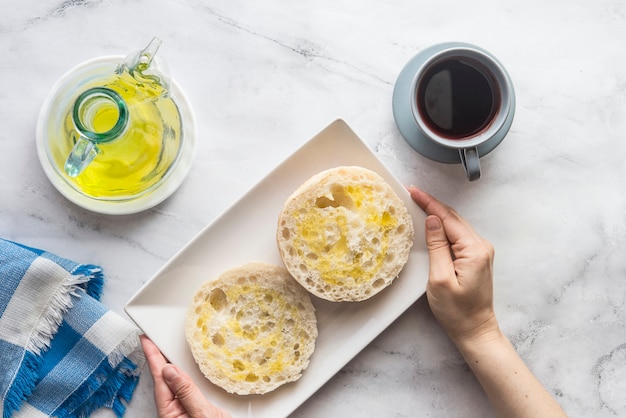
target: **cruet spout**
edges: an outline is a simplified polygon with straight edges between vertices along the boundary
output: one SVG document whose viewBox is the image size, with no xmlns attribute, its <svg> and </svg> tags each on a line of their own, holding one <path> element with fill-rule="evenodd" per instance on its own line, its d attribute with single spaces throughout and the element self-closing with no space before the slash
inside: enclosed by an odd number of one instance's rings
<svg viewBox="0 0 626 418">
<path fill-rule="evenodd" d="M 154 37 L 146 47 L 139 51 L 132 53 L 125 58 L 116 71 L 119 75 L 126 71 L 134 78 L 138 81 L 145 83 L 158 84 L 164 91 L 166 95 L 169 92 L 171 80 L 169 70 L 165 62 L 156 56 L 158 50 L 162 42 L 159 38 Z"/>
</svg>

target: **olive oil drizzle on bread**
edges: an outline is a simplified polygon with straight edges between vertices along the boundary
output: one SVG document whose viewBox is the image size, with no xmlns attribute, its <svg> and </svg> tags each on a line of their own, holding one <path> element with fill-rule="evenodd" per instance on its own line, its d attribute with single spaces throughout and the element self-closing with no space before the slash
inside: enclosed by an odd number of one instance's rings
<svg viewBox="0 0 626 418">
<path fill-rule="evenodd" d="M 298 282 L 318 297 L 333 301 L 359 301 L 373 296 L 389 285 L 399 273 L 406 262 L 413 242 L 413 227 L 411 218 L 403 202 L 379 175 L 365 168 L 352 166 L 334 168 L 317 174 L 308 180 L 288 198 L 280 215 L 277 234 L 278 247 L 285 266 Z"/>
<path fill-rule="evenodd" d="M 309 362 L 309 357 L 313 352 L 317 335 L 315 311 L 307 292 L 281 267 L 257 263 L 252 263 L 226 272 L 216 280 L 204 284 L 195 295 L 189 310 L 185 329 L 188 342 L 197 363 L 207 378 L 217 385 L 232 393 L 243 394 L 260 394 L 268 392 L 284 384 L 298 379 Z"/>
</svg>

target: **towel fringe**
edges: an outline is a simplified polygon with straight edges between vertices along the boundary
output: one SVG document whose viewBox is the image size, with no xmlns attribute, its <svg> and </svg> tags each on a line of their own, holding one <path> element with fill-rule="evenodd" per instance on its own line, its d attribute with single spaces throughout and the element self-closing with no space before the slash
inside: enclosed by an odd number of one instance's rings
<svg viewBox="0 0 626 418">
<path fill-rule="evenodd" d="M 104 406 L 110 408 L 118 418 L 122 417 L 126 409 L 126 403 L 130 401 L 134 389 L 140 377 L 134 372 L 138 367 L 133 362 L 126 358 L 121 361 L 117 367 L 111 366 L 107 361 L 103 361 L 100 365 L 84 383 L 55 412 L 54 415 L 62 417 L 66 416 L 87 417 L 96 410 Z"/>
<path fill-rule="evenodd" d="M 9 417 L 21 407 L 23 401 L 31 395 L 37 379 L 39 378 L 38 369 L 42 362 L 41 357 L 37 356 L 30 352 L 25 351 L 23 360 L 17 373 L 12 383 L 5 396 L 4 403 L 3 417 Z"/>
<path fill-rule="evenodd" d="M 115 350 L 108 355 L 108 361 L 111 366 L 115 367 L 125 359 L 129 360 L 136 366 L 132 373 L 139 375 L 145 364 L 145 356 L 143 351 L 141 348 L 141 343 L 139 338 L 140 332 L 139 330 L 135 330 L 128 335 L 124 340 L 119 343 Z"/>
<path fill-rule="evenodd" d="M 117 397 L 115 397 L 113 404 L 111 408 L 118 418 L 121 418 L 124 414 L 126 410 L 127 406 L 131 399 L 135 389 L 139 381 L 139 375 L 132 378 L 127 379 L 119 390 Z"/>
<path fill-rule="evenodd" d="M 102 268 L 99 266 L 91 264 L 82 264 L 72 271 L 73 275 L 86 277 L 87 283 L 85 290 L 87 294 L 97 300 L 100 300 L 103 290 L 105 278 Z"/>
<path fill-rule="evenodd" d="M 69 273 L 67 278 L 60 286 L 52 296 L 50 300 L 50 306 L 43 314 L 33 331 L 26 346 L 26 350 L 39 355 L 44 351 L 49 348 L 51 340 L 56 333 L 63 320 L 63 316 L 73 305 L 73 299 L 79 297 L 80 292 L 83 291 L 81 285 L 90 280 L 90 277 L 82 275 L 69 275 Z"/>
</svg>

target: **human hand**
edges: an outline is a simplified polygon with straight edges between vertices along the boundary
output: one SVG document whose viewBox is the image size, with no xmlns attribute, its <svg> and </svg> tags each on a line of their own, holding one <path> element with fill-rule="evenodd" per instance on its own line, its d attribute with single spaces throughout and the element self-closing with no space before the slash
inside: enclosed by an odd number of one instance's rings
<svg viewBox="0 0 626 418">
<path fill-rule="evenodd" d="M 153 342 L 142 334 L 141 342 L 154 382 L 154 396 L 159 418 L 187 417 L 192 418 L 230 418 L 229 414 L 211 404 L 204 396 L 188 375 L 174 365 L 168 362 Z"/>
<path fill-rule="evenodd" d="M 493 270 L 494 250 L 491 244 L 480 236 L 454 209 L 443 204 L 414 186 L 408 188 L 412 198 L 426 213 L 426 240 L 430 263 L 427 290 L 427 298 L 434 315 L 456 345 L 471 341 L 475 342 L 476 338 L 499 336 L 500 332 L 493 308 Z"/>
<path fill-rule="evenodd" d="M 427 298 L 434 315 L 451 338 L 484 388 L 494 407 L 497 417 L 521 418 L 543 416 L 567 418 L 566 414 L 528 368 L 499 328 L 493 308 L 493 268 L 494 250 L 491 244 L 480 236 L 455 210 L 443 204 L 418 188 L 412 186 L 408 188 L 412 198 L 426 213 L 426 241 L 430 262 Z"/>
</svg>

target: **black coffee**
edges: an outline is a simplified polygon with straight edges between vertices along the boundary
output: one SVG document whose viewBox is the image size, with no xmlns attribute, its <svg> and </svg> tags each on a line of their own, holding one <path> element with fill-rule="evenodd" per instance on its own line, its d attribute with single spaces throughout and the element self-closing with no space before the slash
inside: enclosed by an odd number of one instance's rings
<svg viewBox="0 0 626 418">
<path fill-rule="evenodd" d="M 434 65 L 427 70 L 417 89 L 417 102 L 419 111 L 422 118 L 431 129 L 440 135 L 452 139 L 463 139 L 479 132 L 489 125 L 496 113 L 499 105 L 499 95 L 494 82 L 480 63 L 465 59 L 448 59 Z"/>
</svg>

